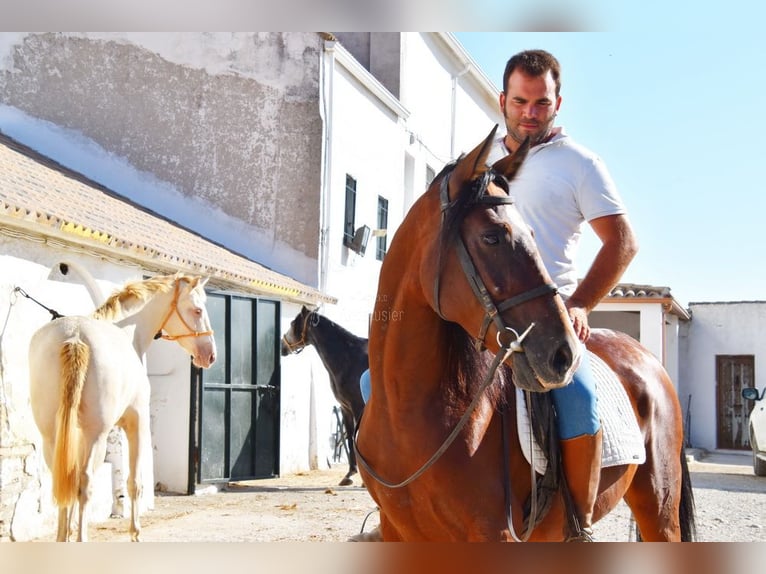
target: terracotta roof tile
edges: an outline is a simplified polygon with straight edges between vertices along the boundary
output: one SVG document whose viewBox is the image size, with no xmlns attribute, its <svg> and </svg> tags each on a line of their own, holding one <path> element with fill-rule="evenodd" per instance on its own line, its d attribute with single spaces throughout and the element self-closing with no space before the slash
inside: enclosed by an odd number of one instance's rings
<svg viewBox="0 0 766 574">
<path fill-rule="evenodd" d="M 183 228 L 159 215 L 129 201 L 78 173 L 64 167 L 0 133 L 0 219 L 5 227 L 18 225 L 41 235 L 53 235 L 61 241 L 135 260 L 145 267 L 163 272 L 180 270 L 211 276 L 211 284 L 305 303 L 336 302 L 335 298 L 256 263 Z"/>
</svg>

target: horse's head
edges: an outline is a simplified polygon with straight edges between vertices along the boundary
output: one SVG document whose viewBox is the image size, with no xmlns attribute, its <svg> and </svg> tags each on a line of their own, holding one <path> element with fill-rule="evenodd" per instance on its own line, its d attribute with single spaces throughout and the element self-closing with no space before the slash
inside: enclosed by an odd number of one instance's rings
<svg viewBox="0 0 766 574">
<path fill-rule="evenodd" d="M 197 277 L 180 276 L 175 279 L 173 301 L 161 329 L 164 333 L 161 338 L 175 341 L 190 354 L 194 365 L 200 368 L 209 368 L 214 362 L 216 358 L 216 346 L 210 320 L 205 306 L 206 296 L 204 288 L 208 280 Z"/>
<path fill-rule="evenodd" d="M 442 214 L 441 232 L 435 240 L 432 263 L 423 266 L 423 283 L 426 289 L 432 291 L 430 305 L 442 318 L 459 324 L 481 344 L 494 353 L 513 349 L 508 360 L 512 363 L 516 385 L 527 390 L 544 391 L 567 384 L 579 360 L 579 345 L 564 305 L 543 265 L 530 229 L 514 206 L 508 189 L 528 150 L 526 143 L 514 154 L 488 168 L 486 161 L 497 126 L 486 140 L 435 179 L 427 193 L 439 196 Z"/>
<path fill-rule="evenodd" d="M 315 325 L 319 318 L 315 310 L 310 310 L 304 305 L 301 310 L 292 321 L 289 328 L 282 337 L 281 342 L 281 355 L 284 356 L 295 353 L 300 353 L 308 343 L 306 338 L 309 327 Z"/>
</svg>

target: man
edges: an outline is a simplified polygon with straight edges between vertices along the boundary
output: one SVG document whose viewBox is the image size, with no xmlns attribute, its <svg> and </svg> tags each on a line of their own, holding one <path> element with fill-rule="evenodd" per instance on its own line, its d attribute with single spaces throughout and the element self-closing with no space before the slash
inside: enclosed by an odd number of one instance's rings
<svg viewBox="0 0 766 574">
<path fill-rule="evenodd" d="M 489 160 L 490 164 L 515 151 L 528 136 L 532 147 L 512 185 L 511 193 L 520 212 L 533 231 L 544 263 L 566 304 L 575 332 L 583 343 L 589 338 L 588 314 L 617 283 L 638 250 L 637 241 L 614 183 L 605 166 L 598 156 L 573 141 L 561 127 L 553 127 L 562 99 L 560 93 L 560 65 L 554 56 L 542 50 L 528 50 L 511 57 L 506 66 L 499 101 L 508 133 L 496 139 Z M 596 408 L 595 383 L 585 354 L 571 384 L 551 392 L 557 416 L 563 466 L 582 531 L 575 539 L 591 541 L 593 508 L 598 491 L 602 445 L 602 431 Z M 579 285 L 573 262 L 583 221 L 588 222 L 603 244 Z"/>
</svg>

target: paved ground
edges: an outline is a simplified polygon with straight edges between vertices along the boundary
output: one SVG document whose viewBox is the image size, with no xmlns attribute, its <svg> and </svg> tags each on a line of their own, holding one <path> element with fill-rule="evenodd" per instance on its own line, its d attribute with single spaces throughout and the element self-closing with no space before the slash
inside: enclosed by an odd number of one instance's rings
<svg viewBox="0 0 766 574">
<path fill-rule="evenodd" d="M 142 515 L 143 541 L 273 542 L 282 541 L 344 541 L 362 529 L 369 530 L 378 523 L 375 504 L 362 486 L 336 487 L 346 469 L 342 464 L 333 469 L 303 473 L 272 479 L 230 484 L 227 490 L 190 496 L 174 495 L 157 495 L 154 509 Z M 708 454 L 696 452 L 690 466 L 696 502 L 699 540 L 733 542 L 766 541 L 766 478 L 753 476 L 750 455 L 721 451 Z M 622 505 L 594 526 L 596 538 L 601 541 L 629 541 L 633 535 L 629 509 Z M 128 519 L 114 519 L 91 525 L 90 534 L 93 541 L 128 541 Z M 54 532 L 40 540 L 54 540 Z"/>
</svg>

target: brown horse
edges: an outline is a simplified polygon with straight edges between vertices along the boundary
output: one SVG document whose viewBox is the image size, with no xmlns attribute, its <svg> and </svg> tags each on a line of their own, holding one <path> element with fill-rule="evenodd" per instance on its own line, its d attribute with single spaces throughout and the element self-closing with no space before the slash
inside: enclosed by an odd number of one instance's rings
<svg viewBox="0 0 766 574">
<path fill-rule="evenodd" d="M 488 168 L 485 163 L 494 132 L 472 152 L 445 168 L 411 209 L 396 234 L 382 266 L 369 343 L 372 392 L 356 437 L 361 476 L 380 509 L 380 535 L 383 540 L 423 541 L 500 540 L 562 541 L 569 532 L 564 494 L 556 490 L 545 513 L 525 526 L 524 505 L 534 501 L 530 465 L 523 456 L 515 424 L 505 424 L 502 419 L 515 416 L 515 386 L 531 392 L 544 392 L 567 384 L 580 359 L 578 344 L 563 303 L 542 264 L 530 232 L 510 200 L 506 188 L 526 155 L 526 148 Z M 684 454 L 681 410 L 672 383 L 660 363 L 633 339 L 611 331 L 594 330 L 587 346 L 610 366 L 626 389 L 644 439 L 647 460 L 642 464 L 604 468 L 593 520 L 601 519 L 624 498 L 633 512 L 642 538 L 648 541 L 691 540 L 694 528 L 690 481 Z"/>
</svg>

